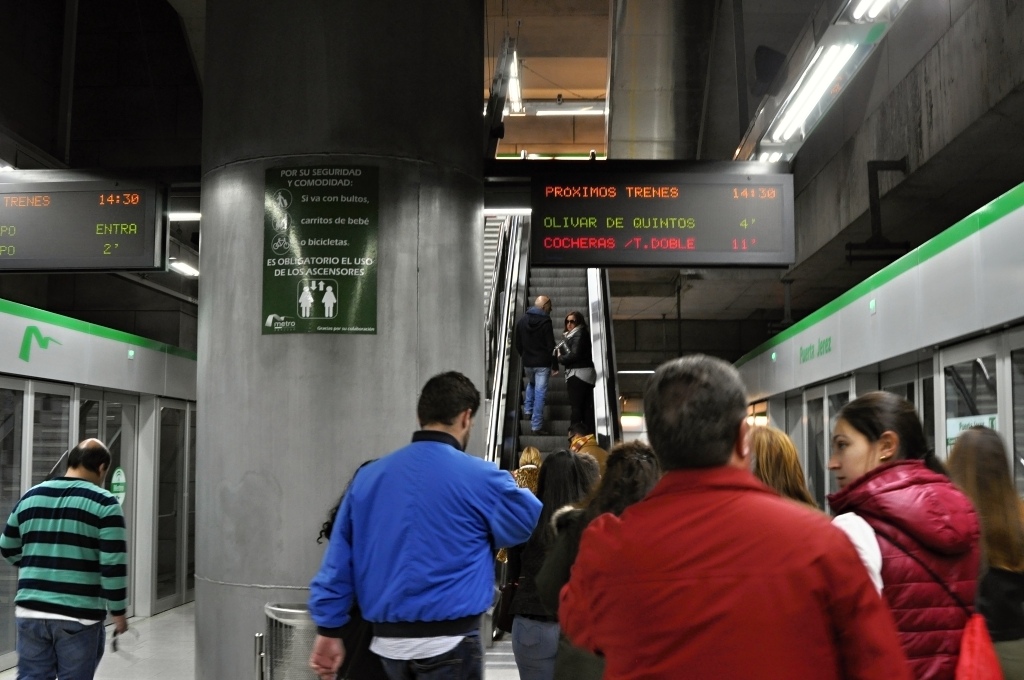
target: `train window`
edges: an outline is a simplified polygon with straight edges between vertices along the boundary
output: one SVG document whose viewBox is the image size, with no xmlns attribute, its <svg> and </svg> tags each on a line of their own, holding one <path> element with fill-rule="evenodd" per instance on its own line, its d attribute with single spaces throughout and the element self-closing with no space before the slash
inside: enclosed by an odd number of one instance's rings
<svg viewBox="0 0 1024 680">
<path fill-rule="evenodd" d="M 22 441 L 24 422 L 24 391 L 16 389 L 0 388 L 0 480 L 4 480 L 0 487 L 0 515 L 6 520 L 21 495 L 20 485 L 22 478 Z M 16 635 L 14 625 L 14 597 L 17 591 L 17 580 L 12 573 L 10 578 L 4 578 L 0 586 L 0 616 L 6 624 L 0 626 L 0 655 L 15 651 Z"/>
<path fill-rule="evenodd" d="M 79 405 L 79 434 L 78 436 L 79 442 L 88 438 L 97 438 L 103 440 L 100 430 L 100 410 L 101 404 L 99 399 L 92 399 L 82 398 Z"/>
<path fill-rule="evenodd" d="M 826 484 L 827 463 L 829 452 L 825 439 L 824 401 L 822 398 L 809 398 L 806 403 L 807 415 L 807 457 L 808 467 L 807 471 L 809 490 L 820 508 L 827 508 L 826 497 L 827 493 Z"/>
<path fill-rule="evenodd" d="M 803 426 L 804 421 L 803 402 L 802 394 L 786 398 L 785 404 L 786 418 L 786 431 L 795 445 L 798 451 L 801 455 L 801 465 L 805 472 L 806 478 L 808 468 L 807 451 L 805 444 Z"/>
<path fill-rule="evenodd" d="M 935 447 L 935 412 L 934 389 L 934 377 L 928 376 L 921 379 L 921 393 L 920 406 L 918 410 L 922 420 L 926 442 L 929 449 L 934 451 Z"/>
<path fill-rule="evenodd" d="M 830 391 L 828 397 L 828 404 L 829 408 L 828 419 L 828 430 L 826 434 L 825 446 L 826 454 L 825 458 L 826 470 L 829 456 L 831 455 L 831 444 L 833 432 L 838 413 L 842 407 L 846 405 L 850 400 L 848 391 L 834 392 Z M 833 493 L 839 489 L 838 483 L 833 472 L 829 470 L 829 493 Z"/>
<path fill-rule="evenodd" d="M 1012 454 L 1013 461 L 1012 466 L 1018 494 L 1024 496 L 1024 461 L 1022 457 L 1024 453 L 1024 350 L 1016 350 L 1011 352 L 1011 365 L 1013 389 L 1013 450 Z"/>
<path fill-rule="evenodd" d="M 998 430 L 998 418 L 996 358 L 993 354 L 971 359 L 950 365 L 945 367 L 946 443 L 946 456 L 960 432 L 975 425 L 982 425 Z"/>
<path fill-rule="evenodd" d="M 32 443 L 32 486 L 40 483 L 47 479 L 62 475 L 67 461 L 66 456 L 70 448 L 70 396 L 66 395 L 37 391 L 34 400 Z"/>
</svg>

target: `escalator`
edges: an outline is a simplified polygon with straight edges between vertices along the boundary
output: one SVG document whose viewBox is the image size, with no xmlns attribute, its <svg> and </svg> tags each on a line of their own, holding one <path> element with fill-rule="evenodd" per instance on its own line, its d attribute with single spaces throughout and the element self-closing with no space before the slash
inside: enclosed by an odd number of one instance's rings
<svg viewBox="0 0 1024 680">
<path fill-rule="evenodd" d="M 560 340 L 565 315 L 577 310 L 586 317 L 591 338 L 593 357 L 598 377 L 593 394 L 597 437 L 605 449 L 621 439 L 607 275 L 602 269 L 583 269 L 531 268 L 529 262 L 529 219 L 509 216 L 501 225 L 496 245 L 488 298 L 486 336 L 487 395 L 488 415 L 486 457 L 506 469 L 516 468 L 520 451 L 526 446 L 536 446 L 545 455 L 568 446 L 567 435 L 570 411 L 564 377 L 561 372 L 550 380 L 545 407 L 545 435 L 532 435 L 530 422 L 521 417 L 524 391 L 524 371 L 513 345 L 514 325 L 538 295 L 547 295 L 553 302 L 552 320 L 556 342 Z"/>
<path fill-rule="evenodd" d="M 553 306 L 551 317 L 554 332 L 557 342 L 563 329 L 563 321 L 568 312 L 579 311 L 589 320 L 588 307 L 587 274 L 585 269 L 531 268 L 529 272 L 527 299 L 531 305 L 538 295 L 544 295 L 550 298 Z M 567 433 L 570 423 L 570 409 L 564 374 L 560 366 L 560 373 L 549 380 L 545 402 L 544 425 L 545 435 L 533 435 L 530 421 L 522 418 L 518 419 L 519 451 L 528 446 L 534 446 L 544 454 L 567 448 Z M 520 415 L 525 393 L 525 385 L 519 394 Z"/>
</svg>

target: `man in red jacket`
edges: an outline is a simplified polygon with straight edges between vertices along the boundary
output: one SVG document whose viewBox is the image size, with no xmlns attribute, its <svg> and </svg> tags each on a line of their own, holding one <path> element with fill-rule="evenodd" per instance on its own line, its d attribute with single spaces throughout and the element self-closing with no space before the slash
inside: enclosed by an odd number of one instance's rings
<svg viewBox="0 0 1024 680">
<path fill-rule="evenodd" d="M 669 362 L 659 367 L 644 396 L 648 436 L 666 475 L 649 495 L 617 517 L 607 514 L 594 521 L 584 533 L 570 581 L 562 591 L 559 618 L 564 632 L 576 644 L 606 657 L 605 680 L 686 680 L 911 679 L 890 612 L 877 593 L 849 540 L 822 515 L 779 497 L 748 473 L 746 442 L 746 391 L 734 367 L 720 360 L 698 354 Z"/>
</svg>

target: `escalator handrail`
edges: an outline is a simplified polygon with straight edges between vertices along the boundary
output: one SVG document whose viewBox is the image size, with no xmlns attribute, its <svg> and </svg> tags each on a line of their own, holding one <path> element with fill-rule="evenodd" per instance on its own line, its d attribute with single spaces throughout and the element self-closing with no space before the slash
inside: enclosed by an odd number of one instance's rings
<svg viewBox="0 0 1024 680">
<path fill-rule="evenodd" d="M 609 287 L 606 269 L 588 268 L 587 279 L 592 353 L 597 375 L 594 392 L 595 429 L 599 439 L 604 446 L 609 447 L 622 439 L 621 424 L 618 411 L 617 369 L 614 348 L 613 326 L 611 320 Z"/>
<path fill-rule="evenodd" d="M 522 265 L 523 225 L 521 217 L 514 216 L 507 219 L 502 228 L 503 233 L 499 240 L 498 262 L 491 282 L 498 286 L 492 290 L 488 314 L 488 364 L 492 369 L 489 377 L 489 395 L 490 403 L 486 439 L 486 459 L 500 463 L 505 436 L 504 426 L 509 390 L 511 347 L 511 337 L 519 294 L 520 269 Z"/>
<path fill-rule="evenodd" d="M 505 281 L 507 277 L 508 259 L 508 244 L 514 228 L 512 218 L 506 218 L 500 228 L 495 256 L 495 265 L 491 274 L 491 279 L 489 283 L 491 292 L 485 316 L 485 349 L 486 375 L 489 382 L 493 374 L 494 366 L 497 357 L 497 342 L 498 332 L 496 327 L 499 308 L 498 303 L 505 288 Z"/>
</svg>

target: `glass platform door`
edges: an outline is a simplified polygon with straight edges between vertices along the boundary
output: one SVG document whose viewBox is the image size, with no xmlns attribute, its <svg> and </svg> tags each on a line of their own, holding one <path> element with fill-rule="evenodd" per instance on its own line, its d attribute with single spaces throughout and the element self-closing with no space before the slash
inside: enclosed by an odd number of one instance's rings
<svg viewBox="0 0 1024 680">
<path fill-rule="evenodd" d="M 0 520 L 5 523 L 21 495 L 23 460 L 23 451 L 27 444 L 25 440 L 27 432 L 24 414 L 26 410 L 25 381 L 0 377 Z M 16 636 L 14 609 L 14 600 L 17 590 L 17 570 L 5 564 L 0 564 L 0 669 L 12 668 L 16 662 L 15 648 Z"/>
<path fill-rule="evenodd" d="M 153 614 L 194 600 L 195 538 L 195 404 L 161 399 L 159 408 L 157 464 L 157 507 L 153 594 Z"/>
<path fill-rule="evenodd" d="M 138 397 L 111 392 L 83 389 L 80 393 L 78 419 L 78 440 L 94 437 L 105 443 L 111 454 L 111 464 L 103 487 L 118 496 L 121 501 L 125 519 L 129 568 L 128 573 L 127 593 L 128 599 L 127 616 L 134 616 L 134 589 L 132 565 L 135 561 L 135 510 L 138 487 L 136 477 L 138 410 Z"/>
</svg>

